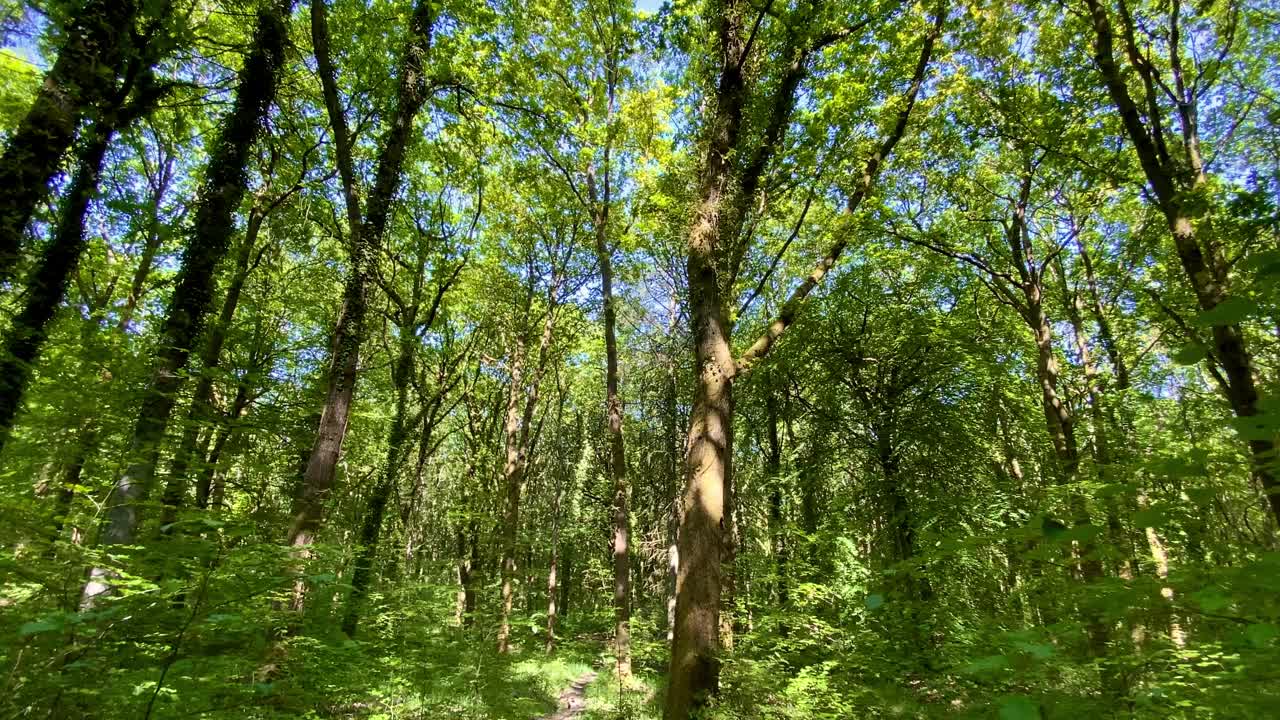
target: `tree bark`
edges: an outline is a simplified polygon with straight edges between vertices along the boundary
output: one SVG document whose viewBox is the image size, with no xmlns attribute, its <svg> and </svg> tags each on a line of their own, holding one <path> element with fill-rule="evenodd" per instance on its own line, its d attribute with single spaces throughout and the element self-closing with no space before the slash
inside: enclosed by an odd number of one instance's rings
<svg viewBox="0 0 1280 720">
<path fill-rule="evenodd" d="M 150 493 L 157 456 L 192 348 L 208 313 L 217 265 L 224 255 L 235 227 L 233 217 L 246 191 L 246 169 L 250 153 L 273 100 L 284 59 L 288 17 L 293 0 L 278 0 L 259 11 L 250 54 L 239 75 L 234 105 L 211 149 L 208 167 L 197 205 L 193 233 L 184 252 L 171 303 L 161 329 L 153 376 L 143 398 L 128 451 L 129 466 L 116 482 L 109 500 L 103 542 L 109 546 L 132 543 L 140 520 L 138 506 Z M 91 607 L 95 598 L 110 591 L 110 570 L 94 567 L 84 591 L 82 606 Z"/>
</svg>

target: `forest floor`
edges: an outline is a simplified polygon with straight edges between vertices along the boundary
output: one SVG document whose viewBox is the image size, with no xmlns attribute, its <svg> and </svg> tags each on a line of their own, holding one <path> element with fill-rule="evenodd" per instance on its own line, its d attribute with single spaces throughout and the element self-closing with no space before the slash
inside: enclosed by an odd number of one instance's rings
<svg viewBox="0 0 1280 720">
<path fill-rule="evenodd" d="M 587 703 L 586 694 L 586 687 L 596 680 L 598 674 L 595 670 L 591 670 L 578 677 L 559 697 L 559 708 L 554 714 L 545 716 L 544 720 L 570 720 L 580 717 L 586 708 Z"/>
</svg>

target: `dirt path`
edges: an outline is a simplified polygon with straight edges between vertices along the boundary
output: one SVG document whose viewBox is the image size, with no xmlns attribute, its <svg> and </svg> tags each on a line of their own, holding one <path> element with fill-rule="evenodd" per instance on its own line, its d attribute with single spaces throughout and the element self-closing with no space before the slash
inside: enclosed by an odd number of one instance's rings
<svg viewBox="0 0 1280 720">
<path fill-rule="evenodd" d="M 586 706 L 585 689 L 598 675 L 596 671 L 591 670 L 578 677 L 559 697 L 559 708 L 554 714 L 546 716 L 542 720 L 572 720 L 580 716 Z"/>
</svg>

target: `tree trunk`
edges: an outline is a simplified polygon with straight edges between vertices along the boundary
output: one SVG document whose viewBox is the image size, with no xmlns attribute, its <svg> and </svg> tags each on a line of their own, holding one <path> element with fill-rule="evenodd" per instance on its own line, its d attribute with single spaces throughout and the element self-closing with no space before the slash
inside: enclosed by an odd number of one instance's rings
<svg viewBox="0 0 1280 720">
<path fill-rule="evenodd" d="M 555 325 L 556 301 L 560 280 L 555 279 L 549 293 L 536 359 L 536 365 L 530 381 L 526 385 L 525 370 L 530 359 L 527 346 L 523 339 L 518 342 L 513 354 L 504 425 L 505 456 L 503 474 L 505 501 L 502 538 L 501 604 L 497 644 L 499 653 L 510 653 L 510 617 L 513 605 L 517 567 L 516 558 L 519 533 L 521 493 L 529 458 L 533 420 L 546 368 Z M 531 290 L 529 304 L 531 308 L 533 299 Z"/>
<path fill-rule="evenodd" d="M 737 146 L 748 92 L 740 61 L 746 49 L 746 36 L 741 9 L 734 0 L 711 5 L 709 19 L 716 32 L 716 52 L 723 61 L 703 132 L 706 144 L 700 176 L 694 221 L 689 234 L 686 270 L 695 354 L 696 376 L 686 453 L 686 482 L 678 541 L 679 567 L 676 585 L 675 623 L 664 715 L 665 720 L 682 720 L 692 715 L 719 687 L 721 564 L 725 526 L 725 493 L 732 439 L 733 402 L 731 380 L 734 368 L 728 324 L 717 271 L 717 246 L 721 232 L 721 210 L 732 182 L 732 152 Z"/>
<path fill-rule="evenodd" d="M 146 281 L 165 236 L 161 230 L 163 222 L 160 216 L 164 198 L 174 178 L 174 155 L 171 153 L 166 155 L 158 170 L 159 176 L 151 186 L 152 192 L 149 201 L 149 212 L 146 224 L 146 239 L 141 250 L 139 262 L 130 283 L 130 288 L 120 315 L 117 326 L 120 331 L 127 330 L 131 319 L 146 290 Z"/>
<path fill-rule="evenodd" d="M 116 483 L 109 498 L 103 542 L 108 545 L 127 545 L 133 541 L 139 522 L 139 506 L 151 491 L 155 462 L 194 342 L 199 334 L 209 308 L 217 265 L 224 255 L 234 228 L 234 216 L 246 190 L 246 168 L 252 147 L 275 95 L 277 81 L 283 64 L 291 0 L 279 0 L 259 11 L 252 49 L 239 75 L 234 105 L 213 145 L 189 241 L 184 254 L 170 305 L 161 330 L 153 377 L 143 398 L 129 448 L 129 466 Z M 99 595 L 110 592 L 110 572 L 105 568 L 93 568 L 81 602 L 88 608 Z"/>
<path fill-rule="evenodd" d="M 501 566 L 501 605 L 497 644 L 499 653 L 509 653 L 510 617 L 513 603 L 521 493 L 526 459 L 524 453 L 520 423 L 522 415 L 519 400 L 524 390 L 523 383 L 524 350 L 521 343 L 516 350 L 516 355 L 513 359 L 504 426 L 505 448 L 506 453 L 503 472 L 504 506 L 502 539 L 503 551 Z"/>
<path fill-rule="evenodd" d="M 8 140 L 0 164 L 0 250 L 0 283 L 13 279 L 23 243 L 24 234 L 37 205 L 48 195 L 50 182 L 60 169 L 63 157 L 72 144 L 78 127 L 95 106 L 100 106 L 115 92 L 118 80 L 137 48 L 133 48 L 134 30 L 140 7 L 136 0 L 88 0 L 71 19 L 55 61 L 28 111 Z"/>
<path fill-rule="evenodd" d="M 413 278 L 413 293 L 408 303 L 399 311 L 397 354 L 392 367 L 391 379 L 396 395 L 393 417 L 388 436 L 388 446 L 385 462 L 379 482 L 375 486 L 364 516 L 351 584 L 352 589 L 342 623 L 342 629 L 350 638 L 355 636 L 362 604 L 371 582 L 372 568 L 386 508 L 399 473 L 401 459 L 408 441 L 408 406 L 411 375 L 416 371 L 416 352 L 420 337 L 418 332 L 425 268 L 425 261 Z M 429 445 L 430 427 L 424 433 L 423 443 Z M 434 417 L 424 417 L 424 423 L 434 423 Z"/>
<path fill-rule="evenodd" d="M 1159 116 L 1148 118 L 1151 128 L 1145 123 L 1114 54 L 1114 36 L 1108 10 L 1097 0 L 1085 0 L 1094 30 L 1095 63 L 1135 151 L 1157 206 L 1164 218 L 1189 285 L 1202 312 L 1210 311 L 1229 299 L 1229 265 L 1222 256 L 1221 246 L 1193 195 L 1204 191 L 1207 179 L 1200 153 L 1199 129 L 1195 120 L 1198 98 L 1177 82 L 1177 102 L 1186 157 L 1175 159 L 1162 152 L 1165 129 Z M 1260 399 L 1254 365 L 1239 323 L 1219 319 L 1212 326 L 1214 356 L 1226 375 L 1225 394 L 1234 414 L 1241 419 L 1258 416 Z M 1253 474 L 1263 489 L 1274 519 L 1280 522 L 1280 488 L 1273 467 L 1276 444 L 1271 437 L 1253 437 L 1247 442 L 1253 461 Z M 1134 69 L 1148 85 L 1163 81 L 1149 63 L 1136 63 Z M 1181 63 L 1176 32 L 1171 37 L 1171 62 Z M 1130 46 L 1131 56 L 1141 51 Z"/>
<path fill-rule="evenodd" d="M 618 674 L 625 677 L 631 674 L 630 649 L 630 594 L 629 497 L 623 423 L 624 410 L 619 388 L 619 364 L 616 331 L 616 312 L 613 284 L 612 260 L 608 236 L 609 195 L 607 182 L 603 197 L 598 196 L 593 175 L 588 174 L 588 185 L 596 202 L 595 225 L 596 254 L 601 278 L 606 362 L 606 397 L 609 440 L 609 468 L 613 483 L 613 527 L 612 550 L 614 585 L 613 601 L 615 618 L 615 650 Z"/>
<path fill-rule="evenodd" d="M 303 558 L 323 520 L 323 512 L 333 486 L 355 392 L 360 348 L 364 341 L 368 285 L 391 211 L 392 201 L 401 183 L 405 158 L 413 137 L 414 120 L 427 97 L 426 63 L 434 20 L 429 0 L 418 0 L 413 9 L 402 65 L 399 73 L 396 103 L 378 159 L 375 182 L 366 211 L 362 214 L 351 153 L 352 144 L 337 87 L 336 72 L 329 55 L 325 1 L 312 2 L 312 37 L 344 193 L 351 255 L 340 314 L 335 328 L 329 386 L 314 443 L 302 479 L 302 490 L 293 510 L 294 518 L 285 541 Z M 295 585 L 291 606 L 296 612 L 302 609 L 306 586 L 299 580 Z"/>
<path fill-rule="evenodd" d="M 567 617 L 570 611 L 570 601 L 572 596 L 573 576 L 573 549 L 571 544 L 562 553 L 563 579 L 560 584 L 559 616 L 563 618 Z"/>
<path fill-rule="evenodd" d="M 680 514 L 682 506 L 680 494 L 682 459 L 680 448 L 678 400 L 677 363 L 673 353 L 667 360 L 664 396 L 665 439 L 667 444 L 667 489 L 666 499 L 669 504 L 667 514 L 667 568 L 665 588 L 666 596 L 666 638 L 669 644 L 674 638 L 676 596 L 675 591 L 679 568 L 678 533 L 681 522 Z M 670 320 L 668 326 L 668 336 L 675 338 L 678 304 L 674 296 L 671 303 Z"/>
<path fill-rule="evenodd" d="M 84 247 L 84 221 L 90 202 L 96 194 L 104 158 L 116 128 L 96 125 L 88 131 L 89 138 L 79 154 L 75 175 L 62 207 L 53 238 L 27 283 L 27 294 L 22 310 L 14 319 L 5 336 L 3 354 L 0 358 L 0 451 L 4 447 L 10 435 L 32 374 L 32 367 L 47 337 L 49 324 L 62 302 L 69 280 Z"/>
<path fill-rule="evenodd" d="M 554 651 L 556 639 L 557 609 L 557 599 L 559 591 L 558 583 L 560 532 L 560 493 L 557 487 L 552 510 L 552 528 L 550 554 L 547 587 L 547 615 L 545 651 L 549 654 Z"/>
<path fill-rule="evenodd" d="M 782 448 L 779 430 L 779 419 L 778 404 L 774 387 L 770 384 L 766 390 L 766 423 L 767 445 L 765 460 L 765 475 L 769 484 L 769 517 L 771 548 L 773 558 L 774 592 L 777 608 L 785 612 L 789 604 L 788 559 L 783 481 L 782 476 Z M 787 636 L 787 627 L 785 623 L 780 626 L 782 636 Z"/>
<path fill-rule="evenodd" d="M 250 211 L 245 235 L 236 258 L 235 267 L 218 317 L 209 329 L 201 355 L 201 372 L 194 392 L 182 438 L 172 463 L 163 498 L 162 524 L 169 524 L 176 520 L 178 509 L 186 497 L 188 476 L 192 460 L 203 455 L 199 450 L 199 435 L 213 419 L 214 372 L 221 363 L 222 351 L 252 265 L 253 253 L 264 217 L 256 207 Z"/>
<path fill-rule="evenodd" d="M 1079 457 L 1074 414 L 1059 394 L 1059 368 L 1053 342 L 1052 326 L 1044 310 L 1044 275 L 1046 268 L 1036 262 L 1032 254 L 1027 212 L 1032 184 L 1032 172 L 1028 164 L 1012 219 L 1008 226 L 1007 240 L 1021 281 L 1020 286 L 1024 298 L 1023 318 L 1033 335 L 1037 352 L 1037 376 L 1040 386 L 1047 431 L 1054 449 L 1058 484 L 1071 485 L 1077 481 Z M 1103 577 L 1102 564 L 1095 542 L 1089 540 L 1081 542 L 1075 569 L 1083 582 L 1092 583 Z M 1110 632 L 1104 620 L 1096 613 L 1090 613 L 1086 625 L 1090 654 L 1097 659 L 1106 655 Z M 1071 490 L 1070 501 L 1073 524 L 1078 527 L 1089 524 L 1089 515 L 1085 498 L 1079 491 Z M 1103 683 L 1107 691 L 1114 691 L 1114 676 L 1104 671 Z"/>
<path fill-rule="evenodd" d="M 196 488 L 195 507 L 201 510 L 205 510 L 211 507 L 221 507 L 222 485 L 214 482 L 220 460 L 237 428 L 237 423 L 249 405 L 249 389 L 247 383 L 241 382 L 237 389 L 237 394 L 221 426 L 217 428 L 214 440 L 206 456 L 202 453 L 201 473 L 197 480 Z"/>
</svg>

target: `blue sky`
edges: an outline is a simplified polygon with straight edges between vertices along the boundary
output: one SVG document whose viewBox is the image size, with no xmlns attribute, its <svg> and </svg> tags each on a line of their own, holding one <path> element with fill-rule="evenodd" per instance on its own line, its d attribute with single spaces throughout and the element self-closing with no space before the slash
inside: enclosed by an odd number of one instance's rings
<svg viewBox="0 0 1280 720">
<path fill-rule="evenodd" d="M 663 0 L 635 0 L 635 6 L 637 10 L 652 12 L 656 12 L 663 2 Z"/>
</svg>

